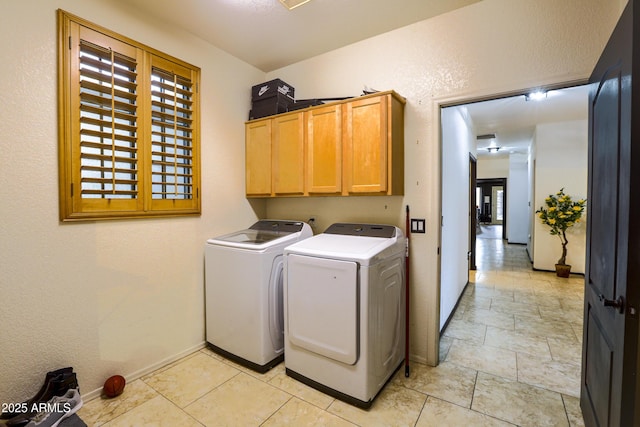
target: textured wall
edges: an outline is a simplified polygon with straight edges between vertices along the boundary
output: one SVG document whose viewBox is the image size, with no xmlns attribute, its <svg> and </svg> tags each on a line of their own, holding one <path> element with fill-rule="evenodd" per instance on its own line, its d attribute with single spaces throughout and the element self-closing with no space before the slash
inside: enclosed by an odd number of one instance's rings
<svg viewBox="0 0 640 427">
<path fill-rule="evenodd" d="M 206 238 L 246 226 L 265 211 L 262 203 L 249 204 L 244 197 L 244 123 L 249 107 L 249 87 L 264 79 L 264 73 L 184 33 L 171 30 L 123 8 L 126 2 L 69 0 L 0 1 L 0 77 L 0 306 L 0 403 L 29 398 L 41 385 L 46 371 L 69 365 L 77 370 L 83 395 L 98 389 L 110 374 L 120 373 L 130 378 L 204 344 L 203 247 Z M 157 219 L 60 224 L 58 220 L 56 60 L 56 8 L 62 9 L 202 67 L 202 216 L 194 218 Z"/>
<path fill-rule="evenodd" d="M 531 88 L 545 84 L 574 81 L 588 77 L 621 12 L 621 3 L 607 0 L 484 0 L 467 7 L 381 35 L 270 73 L 268 77 L 280 77 L 296 87 L 296 95 L 301 98 L 359 95 L 365 84 L 379 90 L 394 89 L 407 99 L 405 119 L 405 197 L 401 200 L 367 200 L 359 210 L 353 200 L 316 200 L 305 202 L 304 210 L 317 215 L 323 225 L 348 217 L 370 218 L 404 226 L 404 204 L 410 204 L 412 216 L 427 218 L 427 234 L 412 236 L 412 323 L 411 344 L 413 357 L 435 363 L 437 356 L 437 335 L 439 316 L 437 311 L 439 270 L 438 256 L 440 205 L 440 159 L 439 106 L 443 104 Z M 292 209 L 302 209 L 295 200 L 268 201 L 269 216 L 283 216 Z"/>
</svg>

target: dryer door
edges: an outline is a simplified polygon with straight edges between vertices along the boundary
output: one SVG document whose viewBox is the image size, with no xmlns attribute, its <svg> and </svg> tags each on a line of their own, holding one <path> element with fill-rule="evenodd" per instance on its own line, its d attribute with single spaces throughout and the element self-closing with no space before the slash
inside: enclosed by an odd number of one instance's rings
<svg viewBox="0 0 640 427">
<path fill-rule="evenodd" d="M 289 254 L 287 260 L 287 315 L 288 339 L 293 344 L 320 355 L 351 365 L 357 363 L 359 352 L 359 336 L 358 265 L 354 262 L 319 258 L 293 254 Z"/>
</svg>

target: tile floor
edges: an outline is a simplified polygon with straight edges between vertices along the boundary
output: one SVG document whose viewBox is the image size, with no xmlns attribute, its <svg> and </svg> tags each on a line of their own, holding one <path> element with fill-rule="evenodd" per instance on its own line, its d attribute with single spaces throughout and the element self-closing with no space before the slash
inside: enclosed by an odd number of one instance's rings
<svg viewBox="0 0 640 427">
<path fill-rule="evenodd" d="M 441 363 L 435 368 L 412 362 L 410 378 L 404 378 L 404 369 L 400 369 L 367 411 L 356 408 L 314 390 L 286 376 L 283 364 L 262 375 L 250 371 L 220 357 L 206 348 L 129 384 L 121 396 L 112 400 L 96 399 L 86 402 L 78 414 L 90 426 L 414 426 L 583 426 L 579 402 L 583 282 L 580 276 L 560 280 L 550 273 L 532 271 L 523 245 L 506 245 L 500 239 L 478 239 L 477 269 L 441 339 Z"/>
</svg>

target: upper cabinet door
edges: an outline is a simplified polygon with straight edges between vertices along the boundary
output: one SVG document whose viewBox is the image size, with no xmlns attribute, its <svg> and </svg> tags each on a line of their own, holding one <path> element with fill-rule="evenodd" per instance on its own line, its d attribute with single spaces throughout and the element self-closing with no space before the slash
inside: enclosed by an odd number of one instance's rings
<svg viewBox="0 0 640 427">
<path fill-rule="evenodd" d="M 272 120 L 273 150 L 272 156 L 273 178 L 273 187 L 275 195 L 300 195 L 304 194 L 304 177 L 305 167 L 304 144 L 304 131 L 305 127 L 304 118 L 304 114 L 302 112 L 294 114 L 288 114 L 276 117 Z"/>
<path fill-rule="evenodd" d="M 343 120 L 344 166 L 346 193 L 386 193 L 388 186 L 387 172 L 388 168 L 388 149 L 387 102 L 388 96 L 381 96 L 377 97 L 370 97 L 343 104 L 344 114 Z"/>
<path fill-rule="evenodd" d="M 341 118 L 342 106 L 338 104 L 325 107 L 320 107 L 307 111 L 307 163 L 308 167 L 306 180 L 308 194 L 339 194 L 342 190 L 342 125 Z"/>
<path fill-rule="evenodd" d="M 272 173 L 271 160 L 271 119 L 255 121 L 246 124 L 245 151 L 245 155 L 246 163 L 245 167 L 246 173 L 246 192 L 247 196 L 267 196 L 271 195 L 271 177 Z"/>
</svg>

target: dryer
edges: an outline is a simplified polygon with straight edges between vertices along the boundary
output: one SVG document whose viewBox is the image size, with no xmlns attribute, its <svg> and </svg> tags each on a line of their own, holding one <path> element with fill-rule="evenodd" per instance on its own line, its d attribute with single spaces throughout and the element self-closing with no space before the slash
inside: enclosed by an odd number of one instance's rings
<svg viewBox="0 0 640 427">
<path fill-rule="evenodd" d="M 313 235 L 310 226 L 304 222 L 275 220 L 261 220 L 246 229 L 210 239 L 205 244 L 205 285 L 206 339 L 211 349 L 221 355 L 259 372 L 265 372 L 282 361 L 284 348 L 283 325 L 283 251 L 285 247 Z"/>
<path fill-rule="evenodd" d="M 400 228 L 388 225 L 337 223 L 329 227 L 325 232 L 285 248 L 284 309 L 285 331 L 285 366 L 287 375 L 328 394 L 362 408 L 368 408 L 378 393 L 404 360 L 405 265 L 406 239 Z"/>
</svg>

